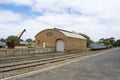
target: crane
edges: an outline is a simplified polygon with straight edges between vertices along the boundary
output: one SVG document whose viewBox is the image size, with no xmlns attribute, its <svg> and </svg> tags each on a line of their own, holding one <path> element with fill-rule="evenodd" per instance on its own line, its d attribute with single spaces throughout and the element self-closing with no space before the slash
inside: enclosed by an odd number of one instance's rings
<svg viewBox="0 0 120 80">
<path fill-rule="evenodd" d="M 8 48 L 12 49 L 15 48 L 15 47 L 18 43 L 20 39 L 24 32 L 26 32 L 26 29 L 24 29 L 18 37 L 16 41 L 15 42 L 11 41 L 12 42 L 7 42 L 7 44 Z"/>
</svg>

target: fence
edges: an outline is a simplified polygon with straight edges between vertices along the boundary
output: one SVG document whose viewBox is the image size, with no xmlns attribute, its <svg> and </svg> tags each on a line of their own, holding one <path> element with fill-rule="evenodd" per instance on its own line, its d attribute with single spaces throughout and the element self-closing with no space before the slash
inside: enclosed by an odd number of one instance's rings
<svg viewBox="0 0 120 80">
<path fill-rule="evenodd" d="M 0 49 L 0 57 L 5 56 L 10 56 L 23 55 L 28 55 L 38 53 L 38 54 L 41 53 L 45 53 L 52 52 L 56 49 L 52 48 L 25 48 L 21 49 L 17 48 L 19 49 Z"/>
</svg>

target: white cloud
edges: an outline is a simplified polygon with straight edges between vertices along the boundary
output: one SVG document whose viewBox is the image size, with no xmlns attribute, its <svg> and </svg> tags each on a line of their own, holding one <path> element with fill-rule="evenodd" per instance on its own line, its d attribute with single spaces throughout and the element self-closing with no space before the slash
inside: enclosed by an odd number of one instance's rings
<svg viewBox="0 0 120 80">
<path fill-rule="evenodd" d="M 20 14 L 18 14 L 8 10 L 0 10 L 0 35 L 1 33 L 0 37 L 8 38 L 7 37 L 7 36 L 12 35 L 16 35 L 20 32 L 18 31 L 23 27 L 20 27 L 19 23 L 20 25 L 20 23 L 24 18 L 25 17 Z"/>
<path fill-rule="evenodd" d="M 14 12 L 6 10 L 0 10 L 0 22 L 1 24 L 6 23 L 10 23 L 11 25 L 12 22 L 16 22 L 16 23 L 20 21 L 20 19 L 21 21 L 23 17 L 22 16 L 22 15 L 14 13 Z"/>
</svg>

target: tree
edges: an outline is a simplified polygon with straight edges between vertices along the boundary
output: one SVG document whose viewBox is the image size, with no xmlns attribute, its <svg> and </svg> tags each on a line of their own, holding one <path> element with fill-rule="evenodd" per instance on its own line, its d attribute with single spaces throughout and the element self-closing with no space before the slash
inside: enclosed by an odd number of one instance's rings
<svg viewBox="0 0 120 80">
<path fill-rule="evenodd" d="M 25 41 L 22 39 L 20 39 L 20 41 Z"/>
<path fill-rule="evenodd" d="M 29 42 L 29 43 L 33 41 L 31 38 L 29 38 L 25 40 L 27 41 L 25 42 Z"/>
<path fill-rule="evenodd" d="M 79 35 L 81 35 L 86 38 L 87 42 L 87 46 L 88 46 L 92 43 L 94 42 L 90 39 L 90 37 L 85 34 L 79 33 Z"/>
<path fill-rule="evenodd" d="M 99 43 L 103 43 L 107 46 L 111 45 L 110 44 L 109 39 L 106 39 L 102 38 L 97 42 Z"/>
<path fill-rule="evenodd" d="M 118 46 L 120 46 L 120 38 L 118 41 L 117 39 Z"/>
<path fill-rule="evenodd" d="M 107 39 L 110 43 L 112 46 L 115 42 L 115 38 L 113 37 Z"/>
<path fill-rule="evenodd" d="M 120 39 L 116 40 L 114 44 L 112 45 L 116 47 L 120 46 Z"/>
<path fill-rule="evenodd" d="M 5 39 L 3 38 L 0 39 L 1 42 L 5 42 Z"/>
<path fill-rule="evenodd" d="M 14 42 L 19 38 L 16 36 L 10 35 L 12 36 L 8 36 L 8 39 L 7 37 L 6 42 Z"/>
<path fill-rule="evenodd" d="M 28 47 L 33 47 L 34 42 L 35 41 L 30 38 L 29 38 L 25 40 L 27 41 L 25 42 L 28 42 L 28 46 L 27 44 Z"/>
<path fill-rule="evenodd" d="M 110 37 L 112 38 L 105 38 L 107 39 L 102 38 L 97 42 L 99 43 L 103 43 L 107 46 L 115 46 L 119 43 L 116 42 L 114 37 Z"/>
</svg>

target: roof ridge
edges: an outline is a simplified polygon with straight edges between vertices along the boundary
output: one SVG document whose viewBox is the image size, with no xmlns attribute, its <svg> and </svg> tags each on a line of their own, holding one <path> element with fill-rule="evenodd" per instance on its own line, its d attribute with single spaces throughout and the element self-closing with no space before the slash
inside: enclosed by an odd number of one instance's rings
<svg viewBox="0 0 120 80">
<path fill-rule="evenodd" d="M 66 32 L 73 33 L 73 32 L 61 29 L 57 28 L 53 28 L 56 30 L 65 31 Z"/>
</svg>

